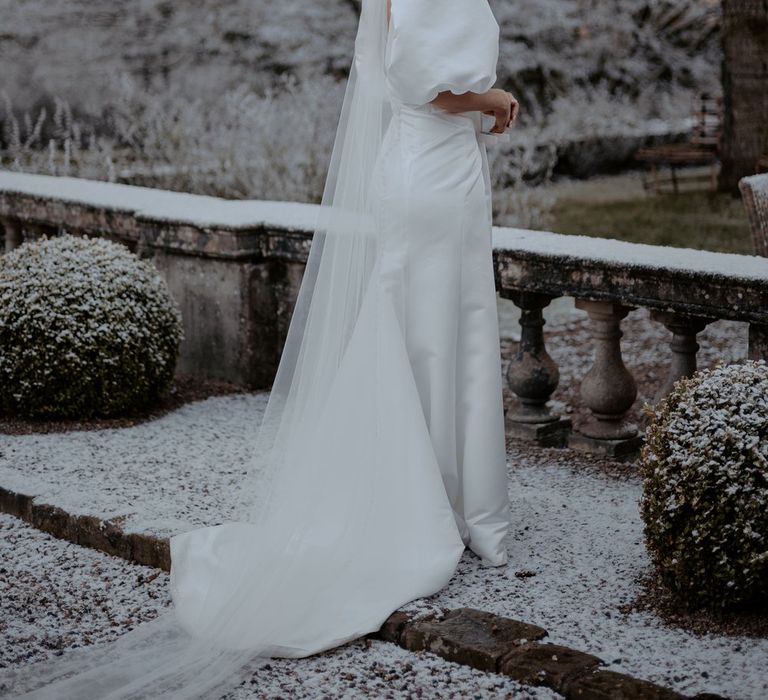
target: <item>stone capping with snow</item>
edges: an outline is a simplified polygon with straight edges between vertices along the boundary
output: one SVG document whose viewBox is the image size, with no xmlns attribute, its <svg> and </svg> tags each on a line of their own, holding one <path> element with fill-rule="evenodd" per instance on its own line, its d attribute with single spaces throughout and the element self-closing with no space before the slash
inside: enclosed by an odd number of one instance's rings
<svg viewBox="0 0 768 700">
<path fill-rule="evenodd" d="M 556 297 L 566 296 L 701 315 L 716 319 L 768 322 L 768 258 L 634 243 L 610 239 L 518 229 L 496 228 L 494 232 L 494 250 L 498 289 L 502 294 L 524 290 Z"/>
<path fill-rule="evenodd" d="M 507 413 L 508 431 L 514 436 L 533 439 L 543 445 L 570 445 L 622 457 L 634 455 L 641 441 L 636 426 L 625 424 L 624 417 L 636 398 L 636 386 L 620 355 L 621 321 L 632 308 L 643 307 L 672 333 L 669 349 L 659 348 L 660 362 L 670 367 L 662 392 L 696 369 L 697 334 L 711 321 L 721 319 L 749 322 L 749 357 L 768 359 L 768 258 L 638 244 L 608 239 L 496 227 L 493 232 L 495 278 L 499 294 L 521 307 L 521 351 L 508 367 L 507 382 L 521 402 Z M 114 238 L 154 261 L 181 307 L 186 331 L 178 367 L 180 372 L 262 388 L 271 385 L 296 298 L 319 209 L 318 205 L 256 201 L 235 201 L 112 183 L 0 171 L 0 219 L 7 251 L 29 237 L 61 231 Z M 570 421 L 550 413 L 547 403 L 559 380 L 558 369 L 545 350 L 542 311 L 555 297 L 574 296 L 577 306 L 588 313 L 593 323 L 594 365 L 581 384 L 582 397 L 594 416 L 578 436 L 571 431 Z"/>
<path fill-rule="evenodd" d="M 20 228 L 32 234 L 51 227 L 120 238 L 151 248 L 165 248 L 188 254 L 225 258 L 305 258 L 319 211 L 318 205 L 289 202 L 226 200 L 214 197 L 66 177 L 57 177 L 0 170 L 0 222 L 5 230 L 7 249 L 18 243 L 14 235 Z M 764 319 L 767 314 L 763 287 L 768 286 L 768 261 L 761 257 L 641 244 L 596 237 L 565 235 L 543 231 L 495 227 L 493 239 L 500 288 L 508 287 L 601 299 L 618 297 L 650 306 L 685 304 L 711 310 L 719 318 Z M 676 295 L 676 289 L 655 292 L 639 289 L 638 280 L 694 281 L 699 287 L 697 295 Z M 521 269 L 535 264 L 552 266 L 547 275 L 534 275 Z M 739 288 L 732 297 L 721 293 L 729 285 L 762 294 L 747 299 Z M 295 247 L 279 245 L 271 238 L 300 238 L 303 242 Z"/>
<path fill-rule="evenodd" d="M 16 231 L 20 227 L 32 234 L 50 227 L 95 235 L 103 234 L 124 241 L 133 249 L 166 249 L 181 253 L 227 259 L 295 258 L 305 260 L 308 249 L 307 235 L 314 229 L 318 206 L 309 204 L 284 202 L 224 200 L 220 198 L 127 185 L 65 177 L 59 177 L 0 171 L 0 222 L 6 230 L 6 250 L 23 239 L 23 231 Z M 287 243 L 279 246 L 270 234 Z"/>
</svg>

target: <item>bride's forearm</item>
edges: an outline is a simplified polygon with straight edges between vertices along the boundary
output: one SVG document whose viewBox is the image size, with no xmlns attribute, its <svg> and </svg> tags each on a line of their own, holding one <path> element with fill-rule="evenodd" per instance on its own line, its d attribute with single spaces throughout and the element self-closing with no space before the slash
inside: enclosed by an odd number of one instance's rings
<svg viewBox="0 0 768 700">
<path fill-rule="evenodd" d="M 455 113 L 475 111 L 479 111 L 483 112 L 495 109 L 497 105 L 498 99 L 493 90 L 483 93 L 479 93 L 469 92 L 461 94 L 455 94 L 449 91 L 441 92 L 431 103 L 448 112 Z"/>
<path fill-rule="evenodd" d="M 485 93 L 468 92 L 463 94 L 454 94 L 448 91 L 441 92 L 431 103 L 449 113 L 458 113 L 476 111 L 494 115 L 496 122 L 490 133 L 502 133 L 511 126 L 517 117 L 519 109 L 519 104 L 512 94 L 497 88 L 493 88 Z"/>
</svg>

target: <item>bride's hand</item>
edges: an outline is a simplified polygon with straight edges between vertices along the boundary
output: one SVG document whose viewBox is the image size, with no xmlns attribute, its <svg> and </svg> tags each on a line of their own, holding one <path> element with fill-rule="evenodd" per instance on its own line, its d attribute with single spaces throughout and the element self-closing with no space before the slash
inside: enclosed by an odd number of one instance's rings
<svg viewBox="0 0 768 700">
<path fill-rule="evenodd" d="M 500 89 L 494 88 L 487 93 L 490 104 L 488 109 L 483 113 L 496 117 L 496 123 L 490 133 L 502 133 L 513 124 L 517 117 L 519 110 L 519 104 L 515 97 L 510 93 Z"/>
</svg>

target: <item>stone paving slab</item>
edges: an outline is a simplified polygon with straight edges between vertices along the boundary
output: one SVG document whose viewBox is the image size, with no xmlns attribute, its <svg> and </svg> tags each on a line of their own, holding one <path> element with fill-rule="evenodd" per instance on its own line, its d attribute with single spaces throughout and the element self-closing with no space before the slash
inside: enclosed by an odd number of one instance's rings
<svg viewBox="0 0 768 700">
<path fill-rule="evenodd" d="M 605 663 L 595 656 L 560 645 L 531 640 L 543 640 L 548 632 L 540 627 L 479 610 L 464 608 L 448 611 L 442 618 L 427 621 L 410 619 L 408 614 L 401 611 L 394 612 L 375 636 L 415 652 L 428 651 L 450 661 L 482 670 L 507 675 L 527 686 L 546 686 L 569 700 L 682 700 L 689 697 L 648 681 L 601 668 Z M 722 696 L 707 693 L 692 696 L 694 700 L 725 700 Z"/>
<path fill-rule="evenodd" d="M 500 658 L 498 664 L 498 671 L 528 685 L 542 685 L 555 689 L 562 689 L 574 679 L 584 675 L 604 664 L 598 657 L 560 645 L 549 643 L 526 643 L 518 644 Z"/>
<path fill-rule="evenodd" d="M 481 611 L 466 608 L 449 612 L 442 620 L 434 622 L 415 622 L 407 624 L 400 638 L 401 644 L 414 651 L 431 651 L 449 660 L 487 671 L 497 671 L 501 657 L 510 651 L 523 640 L 538 640 L 546 636 L 547 632 L 543 628 Z"/>
</svg>

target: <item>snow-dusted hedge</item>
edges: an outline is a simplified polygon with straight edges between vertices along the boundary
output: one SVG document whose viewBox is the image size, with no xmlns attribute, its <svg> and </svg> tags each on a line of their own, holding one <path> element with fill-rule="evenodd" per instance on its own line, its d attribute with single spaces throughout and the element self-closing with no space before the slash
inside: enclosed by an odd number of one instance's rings
<svg viewBox="0 0 768 700">
<path fill-rule="evenodd" d="M 78 418 L 124 414 L 149 405 L 167 391 L 172 380 L 181 336 L 180 314 L 166 286 L 155 270 L 121 245 L 101 239 L 66 236 L 29 242 L 0 258 L 0 410 L 14 415 Z"/>
<path fill-rule="evenodd" d="M 722 608 L 768 599 L 768 366 L 763 362 L 747 362 L 698 372 L 694 377 L 678 382 L 671 394 L 656 407 L 640 462 L 645 483 L 641 508 L 647 544 L 660 576 L 680 598 L 691 606 Z"/>
</svg>

